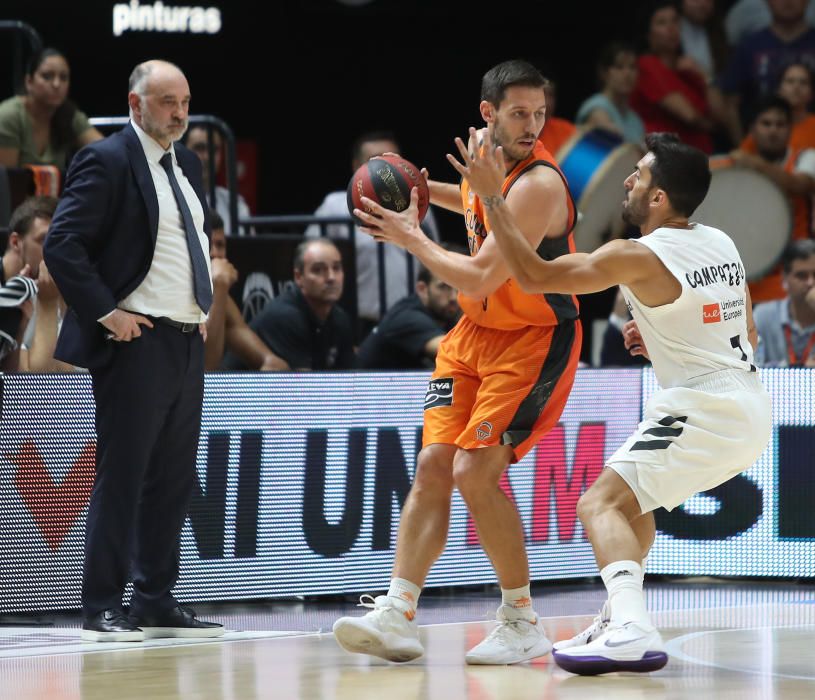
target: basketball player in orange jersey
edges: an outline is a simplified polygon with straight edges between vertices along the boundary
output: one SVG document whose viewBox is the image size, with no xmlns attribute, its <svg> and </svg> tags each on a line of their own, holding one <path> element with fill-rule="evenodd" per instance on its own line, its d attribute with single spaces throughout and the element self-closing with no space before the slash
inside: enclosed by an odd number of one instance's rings
<svg viewBox="0 0 815 700">
<path fill-rule="evenodd" d="M 402 511 L 392 580 L 387 594 L 361 604 L 372 609 L 365 616 L 340 618 L 334 625 L 335 638 L 347 650 L 405 662 L 423 654 L 414 617 L 420 593 L 430 568 L 446 547 L 452 491 L 457 487 L 473 517 L 480 541 L 494 568 L 503 593 L 493 633 L 465 655 L 470 664 L 512 664 L 547 654 L 552 648 L 532 605 L 523 527 L 516 508 L 498 485 L 507 467 L 521 459 L 559 419 L 574 380 L 582 339 L 576 299 L 573 295 L 524 293 L 510 273 L 490 233 L 490 222 L 480 198 L 468 186 L 428 181 L 431 202 L 464 215 L 471 256 L 449 252 L 426 237 L 418 225 L 415 191 L 411 209 L 403 213 L 388 212 L 366 199 L 374 215 L 354 211 L 366 226 L 363 231 L 412 252 L 439 279 L 459 289 L 463 317 L 441 343 L 425 401 L 423 441 L 412 488 Z M 480 111 L 491 139 L 503 146 L 507 159 L 502 192 L 526 240 L 543 258 L 552 259 L 575 250 L 571 234 L 576 210 L 564 178 L 551 155 L 537 139 L 546 119 L 545 78 L 530 64 L 515 59 L 496 66 L 483 75 Z"/>
</svg>

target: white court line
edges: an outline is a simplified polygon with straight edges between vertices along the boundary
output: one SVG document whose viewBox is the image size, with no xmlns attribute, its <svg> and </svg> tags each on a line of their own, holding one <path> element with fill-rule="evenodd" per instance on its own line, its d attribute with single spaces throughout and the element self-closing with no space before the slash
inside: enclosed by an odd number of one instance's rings
<svg viewBox="0 0 815 700">
<path fill-rule="evenodd" d="M 141 642 L 84 642 L 79 639 L 80 630 L 76 628 L 56 628 L 45 631 L 41 626 L 32 628 L 15 628 L 15 634 L 0 634 L 0 640 L 6 640 L 15 636 L 65 637 L 66 643 L 41 646 L 32 644 L 4 649 L 0 646 L 0 659 L 71 654 L 100 653 L 201 645 L 235 641 L 253 641 L 286 637 L 300 636 L 304 633 L 297 631 L 244 631 L 226 632 L 222 637 L 202 638 L 168 638 L 152 639 Z"/>
<path fill-rule="evenodd" d="M 330 629 L 319 629 L 311 631 L 257 631 L 227 632 L 221 637 L 196 639 L 168 638 L 126 643 L 90 642 L 79 642 L 72 644 L 4 649 L 0 646 L 0 659 L 68 654 L 103 653 L 114 651 L 131 651 L 149 648 L 164 648 L 228 642 L 245 642 L 267 639 L 271 640 L 328 635 L 334 636 Z M 769 602 L 758 606 L 739 605 L 687 608 L 675 608 L 651 611 L 655 614 L 668 613 L 722 610 L 799 604 L 800 601 Z M 79 634 L 79 628 L 64 628 L 22 627 L 13 629 L 15 634 L 46 635 L 73 637 Z M 495 621 L 494 617 L 479 620 L 423 624 L 418 627 L 438 627 L 460 625 L 481 625 Z M 542 621 L 578 618 L 591 618 L 597 613 L 585 613 L 542 617 Z M 678 648 L 671 654 L 688 662 L 706 665 L 714 665 L 686 655 Z M 686 640 L 708 632 L 692 633 L 678 637 L 668 642 L 666 646 L 680 640 Z M 746 629 L 774 629 L 770 628 L 732 628 L 727 630 L 715 630 L 715 632 L 736 631 Z M 0 641 L 14 635 L 0 633 Z M 809 676 L 803 679 L 812 680 Z"/>
<path fill-rule="evenodd" d="M 666 642 L 665 647 L 670 656 L 689 663 L 720 669 L 766 676 L 808 681 L 815 680 L 815 675 L 805 676 L 781 673 L 772 671 L 768 673 L 764 671 L 718 663 L 691 656 L 681 650 L 684 644 L 694 639 L 708 635 L 737 632 L 763 630 L 788 629 L 811 629 L 815 630 L 815 626 L 807 625 L 770 626 L 747 628 L 735 628 L 723 630 L 713 630 L 697 632 L 681 635 Z"/>
<path fill-rule="evenodd" d="M 649 614 L 656 615 L 672 614 L 682 612 L 716 611 L 725 610 L 744 609 L 749 608 L 754 609 L 782 605 L 799 605 L 801 601 L 790 600 L 792 601 L 769 602 L 758 605 L 745 605 L 711 606 L 687 608 L 674 608 L 653 610 L 649 610 Z M 463 622 L 427 623 L 419 625 L 419 627 L 429 627 L 444 626 L 466 624 L 482 624 L 486 622 L 495 622 L 495 617 Z M 576 618 L 593 618 L 598 614 L 596 611 L 580 614 L 561 615 L 539 616 L 542 621 Z"/>
</svg>

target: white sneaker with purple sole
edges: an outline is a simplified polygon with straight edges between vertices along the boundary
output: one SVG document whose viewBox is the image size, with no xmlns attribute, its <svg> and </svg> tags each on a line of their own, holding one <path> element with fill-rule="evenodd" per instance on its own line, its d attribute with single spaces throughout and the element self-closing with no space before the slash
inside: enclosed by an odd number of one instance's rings
<svg viewBox="0 0 815 700">
<path fill-rule="evenodd" d="M 553 653 L 553 657 L 558 666 L 569 672 L 581 675 L 596 675 L 606 673 L 623 671 L 636 672 L 648 672 L 655 671 L 665 666 L 668 660 L 661 637 L 655 628 L 642 626 L 635 622 L 630 622 L 620 626 L 609 623 L 604 632 L 587 644 L 558 649 Z"/>
</svg>

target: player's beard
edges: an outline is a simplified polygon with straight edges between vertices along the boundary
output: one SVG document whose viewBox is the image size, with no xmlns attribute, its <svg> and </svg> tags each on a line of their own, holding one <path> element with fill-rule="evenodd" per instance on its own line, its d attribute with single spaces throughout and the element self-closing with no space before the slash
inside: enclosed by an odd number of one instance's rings
<svg viewBox="0 0 815 700">
<path fill-rule="evenodd" d="M 622 219 L 627 224 L 639 227 L 647 221 L 648 215 L 648 201 L 647 192 L 644 192 L 637 196 L 633 196 L 630 192 L 622 211 Z"/>
<path fill-rule="evenodd" d="M 529 157 L 532 149 L 521 149 L 514 141 L 514 139 L 510 138 L 503 129 L 500 121 L 496 116 L 491 136 L 495 147 L 502 146 L 504 151 L 504 155 L 507 165 L 523 160 Z M 534 137 L 533 139 L 533 149 L 534 147 Z"/>
</svg>

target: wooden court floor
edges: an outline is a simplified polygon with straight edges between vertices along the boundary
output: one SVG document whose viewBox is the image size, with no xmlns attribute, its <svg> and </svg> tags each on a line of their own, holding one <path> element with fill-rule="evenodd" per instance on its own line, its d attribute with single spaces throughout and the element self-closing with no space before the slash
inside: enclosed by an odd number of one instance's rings
<svg viewBox="0 0 815 700">
<path fill-rule="evenodd" d="M 463 653 L 487 634 L 498 598 L 493 591 L 424 594 L 420 608 L 421 634 L 427 652 L 423 658 L 404 666 L 344 653 L 336 644 L 329 630 L 335 617 L 355 610 L 352 602 L 298 601 L 196 607 L 200 616 L 223 621 L 229 630 L 222 641 L 210 642 L 153 641 L 127 645 L 81 644 L 76 616 L 50 616 L 37 626 L 22 618 L 5 619 L 0 627 L 0 697 L 4 700 L 128 700 L 132 698 L 200 700 L 274 698 L 344 700 L 530 700 L 575 698 L 604 700 L 675 699 L 815 699 L 815 582 L 800 584 L 755 584 L 688 581 L 648 585 L 649 605 L 667 643 L 671 661 L 663 670 L 649 675 L 615 674 L 591 678 L 575 677 L 555 667 L 549 655 L 530 664 L 505 667 L 467 667 Z M 569 637 L 590 621 L 603 599 L 603 589 L 594 585 L 535 587 L 535 603 L 553 640 Z"/>
</svg>

